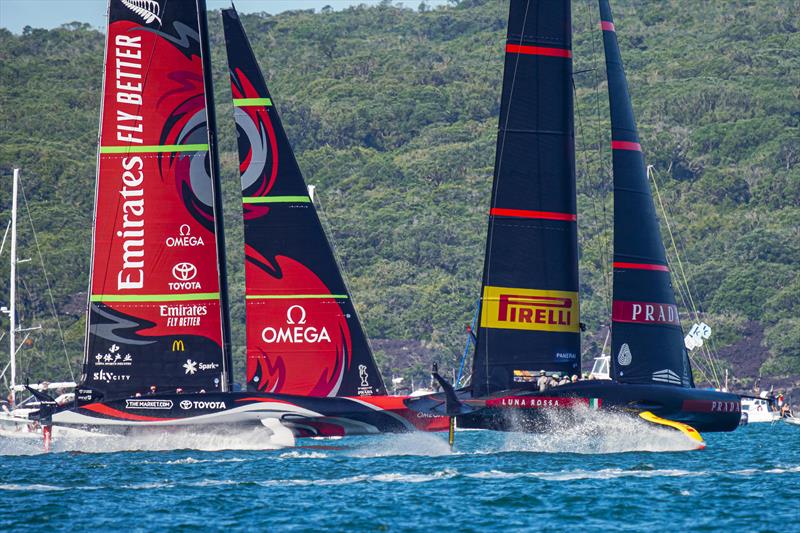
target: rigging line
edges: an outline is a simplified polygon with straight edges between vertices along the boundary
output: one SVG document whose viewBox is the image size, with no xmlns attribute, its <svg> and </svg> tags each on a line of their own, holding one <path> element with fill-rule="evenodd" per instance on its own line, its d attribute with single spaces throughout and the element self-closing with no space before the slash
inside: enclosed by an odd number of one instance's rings
<svg viewBox="0 0 800 533">
<path fill-rule="evenodd" d="M 315 207 L 319 206 L 318 213 L 322 215 L 318 217 L 323 231 L 330 245 L 336 263 L 342 275 L 345 285 L 345 289 L 349 296 L 358 322 L 359 322 L 364 333 L 364 337 L 372 354 L 373 360 L 377 368 L 378 365 L 377 360 L 375 360 L 375 352 L 369 336 L 364 325 L 365 323 L 361 318 L 356 300 L 351 289 L 352 286 L 348 272 L 341 259 L 333 237 L 331 226 L 328 222 L 328 217 L 321 201 L 321 194 L 316 188 L 312 199 L 312 203 Z"/>
<path fill-rule="evenodd" d="M 587 0 L 586 16 L 590 31 L 592 50 L 591 56 L 594 67 L 592 70 L 593 74 L 594 98 L 596 116 L 597 122 L 601 120 L 601 109 L 599 91 L 600 81 L 598 77 L 598 63 L 597 42 L 598 34 L 602 40 L 602 31 L 597 31 L 598 25 L 593 24 L 591 7 L 593 0 Z M 607 180 L 602 179 L 610 175 L 607 161 L 603 165 L 603 150 L 605 134 L 601 136 L 598 123 L 597 130 L 597 154 L 600 171 L 597 178 L 598 192 L 600 196 L 603 218 L 603 228 L 606 230 L 611 227 L 609 223 L 605 191 L 608 185 Z M 613 289 L 611 267 L 611 262 L 607 260 L 609 256 L 613 256 L 610 240 L 605 235 L 605 231 L 600 233 L 601 250 L 603 263 L 603 273 L 605 280 L 607 316 L 611 317 L 611 303 L 613 299 Z M 608 322 L 611 328 L 611 321 Z"/>
<path fill-rule="evenodd" d="M 499 145 L 499 152 L 497 155 L 497 165 L 494 183 L 493 184 L 493 194 L 490 200 L 490 207 L 494 207 L 494 202 L 498 194 L 499 184 L 499 179 L 501 172 L 507 132 L 510 115 L 510 111 L 514 95 L 514 90 L 517 78 L 518 67 L 520 62 L 520 54 L 514 54 L 514 69 L 509 91 L 509 98 L 506 113 L 505 122 L 502 129 L 502 139 Z M 491 258 L 491 254 L 493 243 L 494 225 L 490 215 L 489 218 L 485 264 L 486 272 L 486 281 L 488 281 L 492 265 Z M 488 391 L 489 385 L 489 336 L 484 334 L 485 340 L 485 372 L 486 386 Z M 531 1 L 526 2 L 525 12 L 523 18 L 518 45 L 521 46 L 524 40 L 526 27 Z M 504 45 L 504 58 L 507 54 L 506 49 Z M 483 299 L 482 286 L 481 291 L 480 298 Z M 475 370 L 473 367 L 473 375 Z"/>
<path fill-rule="evenodd" d="M 61 342 L 71 379 L 74 383 L 75 380 L 74 373 L 71 366 L 63 332 L 57 312 L 47 271 L 43 260 L 37 235 L 30 211 L 25 192 L 23 181 L 20 178 L 19 183 L 33 235 L 38 255 L 46 283 L 49 298 L 53 315 L 55 319 L 59 333 L 59 337 Z"/>
<path fill-rule="evenodd" d="M 647 173 L 654 186 L 657 199 L 663 215 L 664 221 L 668 231 L 674 254 L 677 260 L 682 281 L 691 304 L 691 308 L 695 321 L 700 322 L 700 317 L 692 295 L 691 290 L 679 252 L 666 208 L 662 200 L 656 177 L 655 167 L 649 164 L 647 168 Z M 710 351 L 706 348 L 702 350 L 708 359 L 717 385 L 719 386 L 720 382 L 720 378 Z"/>
<path fill-rule="evenodd" d="M 578 128 L 581 145 L 582 162 L 586 179 L 589 180 L 591 170 L 588 153 L 592 150 L 586 150 L 586 143 L 584 134 L 583 120 L 578 103 L 576 86 L 573 79 L 573 91 L 576 103 L 576 111 L 575 115 L 578 121 Z M 608 314 L 605 316 L 610 316 L 610 308 L 607 296 L 610 294 L 608 277 L 605 275 L 607 260 L 605 247 L 601 244 L 600 249 L 601 271 L 601 276 L 603 280 L 603 286 Z M 596 194 L 590 192 L 589 196 L 592 203 L 593 220 L 595 233 L 600 234 L 603 232 L 603 228 L 600 224 L 600 219 L 598 211 Z M 590 182 L 590 191 L 593 188 Z"/>
<path fill-rule="evenodd" d="M 2 242 L 0 245 L 0 255 L 1 255 L 4 248 L 7 237 L 8 234 L 11 226 L 12 221 L 10 219 L 5 230 Z"/>
<path fill-rule="evenodd" d="M 704 361 L 702 361 L 698 355 L 689 352 L 690 359 L 698 371 L 702 380 L 713 383 L 709 377 L 709 373 Z M 688 310 L 690 315 L 689 318 L 692 318 L 691 314 L 684 291 L 685 291 L 684 287 L 677 283 L 677 289 L 678 295 L 684 308 Z M 670 258 L 667 255 L 665 258 L 670 269 L 672 271 Z"/>
</svg>

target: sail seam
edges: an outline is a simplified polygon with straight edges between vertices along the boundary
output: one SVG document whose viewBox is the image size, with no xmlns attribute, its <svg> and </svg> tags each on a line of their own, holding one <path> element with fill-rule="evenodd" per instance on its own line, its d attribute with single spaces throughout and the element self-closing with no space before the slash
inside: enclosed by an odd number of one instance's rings
<svg viewBox="0 0 800 533">
<path fill-rule="evenodd" d="M 489 214 L 493 216 L 502 216 L 520 218 L 540 219 L 551 220 L 557 220 L 574 222 L 578 219 L 576 214 L 544 211 L 525 210 L 519 209 L 495 208 L 491 208 Z"/>
<path fill-rule="evenodd" d="M 310 203 L 310 198 L 307 196 L 265 196 L 263 197 L 243 197 L 242 202 L 246 204 L 275 203 L 292 203 L 296 202 L 301 203 Z"/>
<path fill-rule="evenodd" d="M 234 98 L 233 103 L 234 107 L 259 106 L 264 106 L 268 107 L 272 106 L 272 102 L 270 98 Z"/>
<path fill-rule="evenodd" d="M 133 153 L 154 153 L 177 152 L 197 152 L 208 151 L 210 145 L 206 144 L 187 144 L 185 145 L 149 145 L 135 146 L 131 145 L 121 146 L 100 146 L 100 154 Z"/>
<path fill-rule="evenodd" d="M 626 269 L 649 270 L 658 271 L 669 272 L 669 268 L 667 266 L 655 264 L 636 263 L 622 262 L 614 262 L 613 265 L 614 268 Z"/>
<path fill-rule="evenodd" d="M 514 53 L 526 55 L 534 55 L 567 58 L 572 58 L 572 51 L 568 49 L 535 46 L 515 44 L 506 44 L 506 53 Z"/>
<path fill-rule="evenodd" d="M 102 294 L 92 294 L 89 301 L 96 302 L 141 302 L 164 301 L 181 301 L 198 300 L 219 299 L 221 293 L 215 292 L 210 293 L 167 294 L 118 295 Z"/>
<path fill-rule="evenodd" d="M 249 294 L 244 297 L 247 299 L 349 299 L 348 295 L 344 294 L 279 294 L 267 295 Z"/>
</svg>

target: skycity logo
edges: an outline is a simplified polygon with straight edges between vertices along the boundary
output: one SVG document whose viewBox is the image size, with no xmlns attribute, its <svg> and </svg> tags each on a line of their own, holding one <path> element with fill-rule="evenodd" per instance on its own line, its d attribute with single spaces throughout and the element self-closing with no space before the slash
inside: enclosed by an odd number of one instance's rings
<svg viewBox="0 0 800 533">
<path fill-rule="evenodd" d="M 490 328 L 569 332 L 579 332 L 577 297 L 577 293 L 571 292 L 485 286 L 484 290 L 481 326 Z"/>
<path fill-rule="evenodd" d="M 286 327 L 275 328 L 271 326 L 265 327 L 262 331 L 261 337 L 264 342 L 269 344 L 276 343 L 310 343 L 331 342 L 329 334 L 325 326 L 320 329 L 313 326 L 305 326 L 307 319 L 307 312 L 301 305 L 293 305 L 287 310 L 286 317 Z"/>
</svg>

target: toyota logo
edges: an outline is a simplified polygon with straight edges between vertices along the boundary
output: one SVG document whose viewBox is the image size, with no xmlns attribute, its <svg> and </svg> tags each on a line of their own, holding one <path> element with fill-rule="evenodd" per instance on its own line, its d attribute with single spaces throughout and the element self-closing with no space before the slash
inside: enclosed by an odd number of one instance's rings
<svg viewBox="0 0 800 533">
<path fill-rule="evenodd" d="M 175 279 L 181 281 L 189 281 L 195 278 L 197 274 L 197 268 L 192 264 L 187 262 L 183 262 L 175 265 L 172 270 L 172 274 Z"/>
<path fill-rule="evenodd" d="M 188 400 L 182 400 L 179 405 L 182 409 L 187 410 L 191 409 L 192 405 L 192 402 Z"/>
</svg>

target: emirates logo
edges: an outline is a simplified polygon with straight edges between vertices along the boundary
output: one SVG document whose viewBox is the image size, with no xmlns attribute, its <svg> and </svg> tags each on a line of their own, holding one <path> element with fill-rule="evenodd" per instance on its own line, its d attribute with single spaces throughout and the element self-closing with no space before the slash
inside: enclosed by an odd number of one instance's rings
<svg viewBox="0 0 800 533">
<path fill-rule="evenodd" d="M 156 20 L 160 26 L 161 23 L 160 14 L 160 6 L 156 0 L 120 0 L 122 4 L 142 18 L 148 24 L 149 24 Z"/>
</svg>

